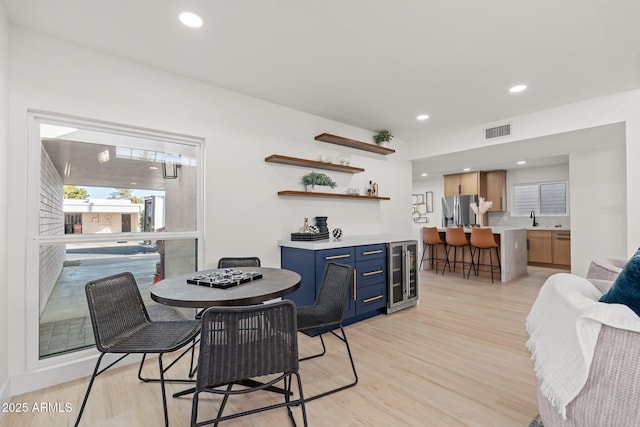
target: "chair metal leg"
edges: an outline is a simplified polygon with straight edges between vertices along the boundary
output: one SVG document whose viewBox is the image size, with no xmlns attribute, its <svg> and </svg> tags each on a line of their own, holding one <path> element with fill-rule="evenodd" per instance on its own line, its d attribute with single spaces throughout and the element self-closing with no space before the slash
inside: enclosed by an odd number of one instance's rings
<svg viewBox="0 0 640 427">
<path fill-rule="evenodd" d="M 91 390 L 93 385 L 94 381 L 98 374 L 98 370 L 102 359 L 105 353 L 101 353 L 97 361 L 91 378 L 80 409 L 78 416 L 74 425 L 76 427 L 78 426 L 84 410 Z"/>
<path fill-rule="evenodd" d="M 163 368 L 162 358 L 163 354 L 161 352 L 158 356 L 159 368 L 160 376 L 160 380 L 162 396 L 164 416 L 165 423 L 165 427 L 169 427 L 169 423 L 167 407 L 166 392 L 165 386 L 164 375 L 165 370 Z"/>
<path fill-rule="evenodd" d="M 428 244 L 424 243 L 423 244 L 422 258 L 420 262 L 419 269 L 420 271 L 422 268 L 422 264 L 424 260 L 425 252 L 427 245 Z"/>
<path fill-rule="evenodd" d="M 339 327 L 341 332 L 342 336 L 340 336 L 333 331 L 329 331 L 336 337 L 342 341 L 346 346 L 352 370 L 354 377 L 354 381 L 346 385 L 312 396 L 304 399 L 305 403 L 328 395 L 354 386 L 358 383 L 358 377 L 349 344 L 344 330 L 341 324 Z M 308 357 L 300 360 L 306 360 L 313 357 Z M 323 354 L 319 354 L 314 357 L 317 357 Z M 323 349 L 324 347 L 324 341 L 323 343 Z"/>
<path fill-rule="evenodd" d="M 175 359 L 165 368 L 163 373 L 167 372 L 170 368 L 174 366 L 179 360 L 189 352 L 191 352 L 191 364 L 189 370 L 189 379 L 163 379 L 167 382 L 178 383 L 195 383 L 193 376 L 198 368 L 193 366 L 195 347 L 199 341 L 194 339 L 194 342 L 188 347 Z M 146 378 L 141 375 L 146 356 L 146 352 L 142 357 L 138 372 L 138 377 L 140 381 L 147 382 L 158 382 L 161 380 L 158 378 Z"/>
</svg>

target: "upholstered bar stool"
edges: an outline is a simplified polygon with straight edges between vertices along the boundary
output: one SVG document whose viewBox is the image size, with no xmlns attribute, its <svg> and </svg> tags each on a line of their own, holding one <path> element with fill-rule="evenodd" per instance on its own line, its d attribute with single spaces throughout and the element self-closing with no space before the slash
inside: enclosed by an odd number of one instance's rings
<svg viewBox="0 0 640 427">
<path fill-rule="evenodd" d="M 431 269 L 435 268 L 436 275 L 438 271 L 438 263 L 443 263 L 446 261 L 438 259 L 437 252 L 438 245 L 442 245 L 445 246 L 445 242 L 441 238 L 439 233 L 437 227 L 422 227 L 423 248 L 422 257 L 419 268 L 420 269 L 427 253 L 427 247 L 428 249 L 428 256 L 425 258 L 429 261 Z"/>
<path fill-rule="evenodd" d="M 451 271 L 451 263 L 449 259 L 450 250 L 453 246 L 454 250 L 453 263 L 454 268 L 453 271 L 455 272 L 457 263 L 459 263 L 457 253 L 458 248 L 460 248 L 462 253 L 462 274 L 464 278 L 465 266 L 465 258 L 464 251 L 467 246 L 470 250 L 469 242 L 462 227 L 450 227 L 446 229 L 445 239 L 447 251 L 446 254 L 445 267 L 449 265 L 449 271 Z M 443 269 L 443 275 L 444 273 L 444 267 Z"/>
<path fill-rule="evenodd" d="M 474 269 L 475 275 L 478 275 L 480 263 L 480 258 L 482 250 L 489 250 L 489 255 L 491 276 L 492 284 L 494 281 L 494 271 L 497 270 L 501 273 L 501 269 L 499 253 L 499 247 L 495 240 L 492 229 L 487 227 L 488 228 L 473 228 L 471 232 L 470 242 L 471 246 L 471 264 L 466 278 L 470 277 L 471 269 Z M 492 249 L 495 249 L 497 260 L 497 266 L 493 265 Z"/>
</svg>

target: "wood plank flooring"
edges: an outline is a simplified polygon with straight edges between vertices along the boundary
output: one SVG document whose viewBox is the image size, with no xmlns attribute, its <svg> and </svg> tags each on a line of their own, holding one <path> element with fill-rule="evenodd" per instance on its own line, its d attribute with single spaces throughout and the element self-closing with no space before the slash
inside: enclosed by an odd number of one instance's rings
<svg viewBox="0 0 640 427">
<path fill-rule="evenodd" d="M 525 346 L 527 336 L 524 325 L 525 318 L 542 284 L 548 276 L 560 271 L 530 266 L 528 275 L 506 284 L 491 283 L 489 278 L 463 280 L 459 273 L 434 274 L 430 271 L 421 272 L 420 305 L 387 316 L 383 315 L 346 327 L 359 376 L 358 386 L 306 404 L 309 426 L 333 427 L 340 426 L 473 426 L 526 427 L 537 412 L 535 381 L 530 355 Z M 130 365 L 108 371 L 96 380 L 81 425 L 106 427 L 161 426 L 163 421 L 159 384 L 141 384 L 136 377 L 137 366 Z M 27 403 L 28 413 L 4 413 L 0 427 L 50 426 L 73 426 L 89 377 L 14 397 L 12 403 Z M 327 337 L 328 355 L 300 363 L 304 392 L 311 395 L 336 385 L 351 372 L 344 344 L 332 337 Z M 290 424 L 284 408 L 220 424 L 236 426 L 285 426 Z M 279 396 L 265 391 L 229 399 L 225 413 L 277 401 Z M 191 397 L 175 399 L 168 397 L 170 426 L 189 426 Z M 33 412 L 33 405 L 42 403 L 71 404 L 71 412 Z M 300 356 L 311 354 L 320 348 L 319 341 L 299 334 Z M 213 416 L 221 399 L 207 396 L 200 402 L 201 416 Z M 153 358 L 146 368 L 147 375 L 154 375 L 157 364 Z M 183 389 L 183 384 L 169 384 L 167 389 L 170 394 Z M 300 410 L 296 408 L 293 415 L 301 426 Z M 186 371 L 186 361 L 175 368 L 179 372 Z"/>
</svg>

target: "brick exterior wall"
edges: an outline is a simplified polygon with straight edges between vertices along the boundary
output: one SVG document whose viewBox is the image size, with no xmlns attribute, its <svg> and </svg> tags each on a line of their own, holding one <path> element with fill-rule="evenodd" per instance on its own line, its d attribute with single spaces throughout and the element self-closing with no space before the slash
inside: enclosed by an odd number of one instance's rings
<svg viewBox="0 0 640 427">
<path fill-rule="evenodd" d="M 45 150 L 41 148 L 41 178 L 39 207 L 40 215 L 40 222 L 39 227 L 40 235 L 64 235 L 64 220 L 63 205 L 64 193 L 62 181 Z M 39 253 L 40 314 L 42 314 L 51 293 L 62 270 L 66 255 L 66 244 L 49 244 L 40 246 Z"/>
</svg>

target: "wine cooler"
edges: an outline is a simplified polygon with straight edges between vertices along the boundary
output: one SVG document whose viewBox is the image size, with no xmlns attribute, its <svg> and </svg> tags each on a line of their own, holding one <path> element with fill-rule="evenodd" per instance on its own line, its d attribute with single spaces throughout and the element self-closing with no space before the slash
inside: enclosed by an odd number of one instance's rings
<svg viewBox="0 0 640 427">
<path fill-rule="evenodd" d="M 417 267 L 418 257 L 417 252 L 418 244 L 417 240 L 412 241 L 394 242 L 387 244 L 388 263 L 388 291 L 387 314 L 412 306 L 417 305 L 419 294 Z"/>
</svg>

